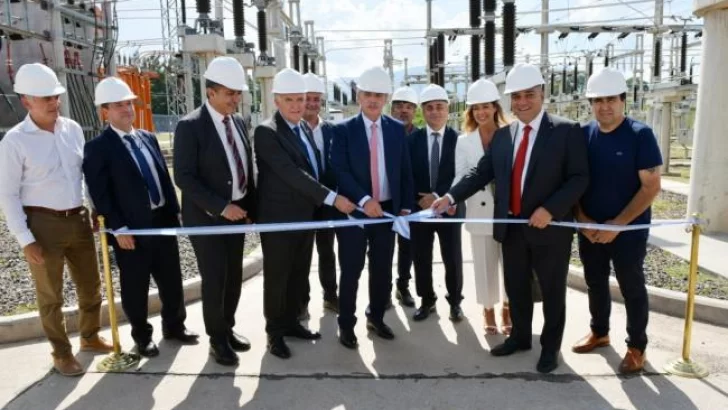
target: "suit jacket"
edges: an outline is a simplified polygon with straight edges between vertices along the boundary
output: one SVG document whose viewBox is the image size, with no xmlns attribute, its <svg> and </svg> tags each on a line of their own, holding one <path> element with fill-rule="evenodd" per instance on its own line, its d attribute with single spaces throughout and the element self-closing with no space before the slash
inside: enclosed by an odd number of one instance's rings
<svg viewBox="0 0 728 410">
<path fill-rule="evenodd" d="M 452 185 L 455 185 L 474 168 L 476 168 L 479 161 L 484 156 L 484 151 L 479 131 L 477 129 L 469 134 L 464 134 L 460 136 L 456 147 L 455 160 L 455 178 Z M 465 201 L 465 212 L 466 218 L 492 218 L 495 210 L 494 198 L 495 184 L 491 182 L 487 186 L 482 188 Z M 465 229 L 472 234 L 481 235 L 493 235 L 493 225 L 489 224 L 473 223 L 465 223 Z"/>
<path fill-rule="evenodd" d="M 573 221 L 573 207 L 587 188 L 589 181 L 589 174 L 586 142 L 578 124 L 566 119 L 545 113 L 538 131 L 529 162 L 522 194 L 522 218 L 529 218 L 538 207 L 543 207 L 551 213 L 554 221 Z M 495 218 L 507 218 L 510 206 L 511 175 L 513 164 L 514 137 L 518 129 L 518 122 L 497 130 L 490 147 L 478 163 L 478 167 L 467 174 L 450 192 L 457 203 L 470 197 L 491 182 L 495 180 Z M 570 239 L 573 234 L 572 230 L 549 226 L 544 229 L 526 228 L 526 237 L 531 243 L 548 244 L 554 241 Z M 494 228 L 494 238 L 502 242 L 505 238 L 507 225 L 498 223 Z"/>
<path fill-rule="evenodd" d="M 443 136 L 439 167 L 437 184 L 433 191 L 430 181 L 430 159 L 428 141 L 427 128 L 418 129 L 407 136 L 409 146 L 414 184 L 414 194 L 413 199 L 417 210 L 421 209 L 417 204 L 420 198 L 419 193 L 429 193 L 433 192 L 440 196 L 445 195 L 451 187 L 455 176 L 455 158 L 456 146 L 458 142 L 458 135 L 450 126 L 446 127 Z"/>
<path fill-rule="evenodd" d="M 274 116 L 257 127 L 254 133 L 254 142 L 258 172 L 259 221 L 263 223 L 276 222 L 311 221 L 316 211 L 323 203 L 330 191 L 316 179 L 316 174 L 308 159 L 308 155 L 300 145 L 299 138 L 277 111 Z M 320 171 L 321 165 L 320 156 L 309 127 L 301 122 L 304 134 L 313 149 Z"/>
<path fill-rule="evenodd" d="M 106 225 L 111 229 L 116 230 L 125 226 L 131 229 L 152 228 L 152 212 L 148 188 L 139 168 L 118 134 L 111 127 L 107 127 L 102 133 L 88 142 L 84 148 L 83 171 L 90 196 L 97 212 L 106 218 Z M 157 139 L 153 134 L 143 130 L 135 130 L 155 160 L 148 166 L 156 168 L 165 202 L 163 209 L 175 216 L 179 211 L 179 206 L 175 190 L 162 155 Z"/>
<path fill-rule="evenodd" d="M 364 121 L 361 113 L 336 125 L 336 132 L 332 143 L 331 162 L 337 182 L 338 192 L 346 197 L 356 204 L 367 195 L 372 196 L 371 177 L 369 162 L 369 143 L 366 133 Z M 400 122 L 386 115 L 381 115 L 381 121 L 386 171 L 390 189 L 393 209 L 396 214 L 405 209 L 413 211 L 413 183 L 409 152 L 404 127 Z"/>
<path fill-rule="evenodd" d="M 206 106 L 202 105 L 179 121 L 176 128 L 174 138 L 174 180 L 182 192 L 182 209 L 183 223 L 187 226 L 201 226 L 213 224 L 227 224 L 231 223 L 220 215 L 232 199 L 232 174 L 223 145 L 211 116 Z M 249 219 L 255 220 L 256 216 L 256 192 L 251 144 L 242 117 L 236 114 L 232 116 L 234 125 L 243 142 L 248 164 L 246 174 L 247 193 L 243 200 L 243 208 L 247 211 Z"/>
</svg>

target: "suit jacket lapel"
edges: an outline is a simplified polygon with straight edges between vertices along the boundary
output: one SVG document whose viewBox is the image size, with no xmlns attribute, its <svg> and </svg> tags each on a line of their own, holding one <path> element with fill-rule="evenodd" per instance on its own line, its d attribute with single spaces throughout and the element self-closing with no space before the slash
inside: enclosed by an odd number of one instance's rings
<svg viewBox="0 0 728 410">
<path fill-rule="evenodd" d="M 438 183 L 441 176 L 446 175 L 448 169 L 454 169 L 454 164 L 451 165 L 450 160 L 455 156 L 448 153 L 455 151 L 458 136 L 450 127 L 446 127 L 443 137 L 442 145 L 442 149 L 440 153 L 440 158 L 438 170 Z"/>
<path fill-rule="evenodd" d="M 392 150 L 387 147 L 392 143 L 392 139 L 385 138 L 386 132 L 385 130 L 389 128 L 389 122 L 383 114 L 380 118 L 381 118 L 382 129 L 380 130 L 384 154 L 385 167 L 388 181 L 393 181 L 392 177 L 394 174 L 394 166 L 399 163 L 399 158 L 388 158 L 388 154 L 391 155 L 393 154 Z"/>
<path fill-rule="evenodd" d="M 308 155 L 301 147 L 302 143 L 299 136 L 294 133 L 294 132 L 279 112 L 276 112 L 275 116 L 277 131 L 283 134 L 284 140 L 293 145 L 294 152 L 297 152 L 300 157 L 309 168 L 309 172 L 313 173 L 312 167 L 309 163 Z M 301 123 L 298 127 L 302 128 Z M 306 135 L 305 130 L 303 135 Z"/>
<path fill-rule="evenodd" d="M 523 192 L 525 193 L 531 179 L 533 171 L 548 141 L 547 141 L 551 134 L 552 124 L 547 113 L 544 113 L 534 144 L 529 161 Z"/>
<path fill-rule="evenodd" d="M 224 163 L 231 176 L 232 174 L 229 161 L 227 159 L 227 154 L 222 142 L 216 126 L 207 108 L 207 105 L 203 104 L 200 112 L 200 116 L 203 122 L 203 126 L 202 128 L 204 133 L 210 141 L 211 144 L 216 147 L 219 152 L 219 158 L 224 158 Z"/>
<path fill-rule="evenodd" d="M 513 164 L 513 160 L 514 148 L 516 136 L 518 132 L 519 124 L 516 120 L 510 126 L 510 137 L 509 141 L 510 141 L 509 147 L 508 154 L 506 158 L 507 170 L 507 175 L 509 175 L 509 179 L 512 172 Z"/>
</svg>

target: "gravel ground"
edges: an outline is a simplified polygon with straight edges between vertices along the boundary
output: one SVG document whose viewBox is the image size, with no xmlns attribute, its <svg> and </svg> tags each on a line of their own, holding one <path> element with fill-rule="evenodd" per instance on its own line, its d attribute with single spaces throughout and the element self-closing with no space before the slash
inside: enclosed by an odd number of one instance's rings
<svg viewBox="0 0 728 410">
<path fill-rule="evenodd" d="M 648 245 L 645 267 L 646 280 L 648 285 L 683 292 L 687 292 L 689 264 L 681 258 L 659 248 Z M 663 191 L 653 204 L 653 219 L 681 219 L 686 217 L 686 196 Z M 728 279 L 699 271 L 698 282 L 696 287 L 698 295 L 719 299 L 728 300 Z M 577 239 L 575 239 L 572 248 L 571 264 L 582 266 L 579 259 Z"/>
<path fill-rule="evenodd" d="M 36 304 L 35 287 L 21 249 L 17 242 L 7 229 L 4 219 L 0 217 L 0 289 L 5 289 L 5 292 L 0 292 L 0 315 L 7 315 L 21 313 L 37 309 Z M 179 237 L 180 259 L 183 278 L 188 279 L 199 275 L 193 250 L 188 237 Z M 74 286 L 66 270 L 64 274 L 64 294 L 65 306 L 75 306 L 77 302 Z M 245 244 L 245 254 L 251 253 L 260 242 L 257 234 L 247 234 Z M 119 292 L 118 269 L 115 262 L 113 250 L 110 254 L 114 286 L 117 296 Z M 102 296 L 106 300 L 104 283 L 102 276 Z M 152 279 L 151 286 L 157 287 Z M 101 264 L 101 256 L 99 251 L 99 264 Z"/>
</svg>

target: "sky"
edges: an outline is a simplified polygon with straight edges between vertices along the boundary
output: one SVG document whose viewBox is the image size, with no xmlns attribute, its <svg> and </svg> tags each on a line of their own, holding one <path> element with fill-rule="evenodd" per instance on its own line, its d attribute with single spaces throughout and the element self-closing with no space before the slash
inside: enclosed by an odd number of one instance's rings
<svg viewBox="0 0 728 410">
<path fill-rule="evenodd" d="M 424 35 L 426 26 L 426 0 L 301 0 L 301 20 L 314 20 L 316 35 L 325 37 L 328 78 L 342 83 L 357 77 L 365 68 L 382 64 L 384 38 L 393 38 L 394 58 L 401 62 L 407 57 L 409 68 L 426 66 L 426 52 Z M 654 1 L 626 0 L 550 0 L 550 9 L 569 9 L 550 12 L 550 23 L 555 24 L 562 23 L 587 24 L 598 21 L 600 25 L 621 24 L 650 24 L 654 11 Z M 119 33 L 120 53 L 130 54 L 137 50 L 142 51 L 162 48 L 161 35 L 160 5 L 158 0 L 118 0 L 117 7 L 120 29 Z M 617 54 L 635 49 L 635 34 L 621 41 L 616 40 L 617 34 L 600 34 L 595 40 L 588 40 L 586 34 L 572 34 L 560 41 L 557 34 L 550 35 L 550 53 L 577 56 L 585 52 L 603 49 L 607 43 L 613 43 Z M 468 0 L 432 0 L 432 28 L 469 27 Z M 447 72 L 464 70 L 465 55 L 471 54 L 469 36 L 462 36 L 446 45 Z M 541 0 L 517 0 L 517 26 L 540 24 Z M 531 61 L 538 61 L 540 52 L 540 36 L 533 34 L 522 34 L 517 37 L 517 62 L 524 61 L 526 55 L 530 55 Z M 692 0 L 666 0 L 664 6 L 665 24 L 681 24 L 681 20 L 669 17 L 692 17 Z M 233 38 L 231 0 L 225 0 L 225 37 Z M 197 15 L 193 0 L 187 0 L 187 23 L 192 24 Z M 257 31 L 248 26 L 246 30 L 246 41 L 257 44 Z M 246 7 L 246 20 L 255 25 L 254 9 Z M 696 46 L 688 55 L 698 62 L 700 48 Z M 498 1 L 496 26 L 500 26 L 502 2 Z M 563 64 L 564 56 L 553 56 L 551 64 Z M 620 68 L 629 75 L 633 67 L 629 62 Z M 500 35 L 495 49 L 498 61 L 501 55 Z M 645 37 L 645 49 L 651 49 L 652 40 L 650 35 Z M 702 24 L 702 20 L 694 20 L 688 24 Z M 403 69 L 403 64 L 395 65 L 395 71 Z M 289 10 L 285 1 L 283 10 Z M 377 30 L 355 32 L 351 30 Z M 595 66 L 602 64 L 600 58 Z"/>
</svg>

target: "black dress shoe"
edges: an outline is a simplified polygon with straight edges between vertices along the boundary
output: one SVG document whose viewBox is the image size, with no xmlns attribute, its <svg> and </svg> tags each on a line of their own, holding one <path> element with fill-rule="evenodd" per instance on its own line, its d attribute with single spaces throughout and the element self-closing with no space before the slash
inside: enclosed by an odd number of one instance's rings
<svg viewBox="0 0 728 410">
<path fill-rule="evenodd" d="M 288 331 L 284 336 L 291 337 L 306 340 L 317 340 L 321 338 L 321 334 L 317 332 L 313 332 L 301 325 L 297 323 L 290 329 Z"/>
<path fill-rule="evenodd" d="M 237 354 L 235 353 L 227 340 L 223 340 L 221 341 L 211 341 L 209 352 L 214 358 L 217 363 L 223 365 L 228 366 L 232 366 L 237 365 L 239 360 Z"/>
<path fill-rule="evenodd" d="M 269 335 L 268 342 L 268 349 L 271 354 L 282 359 L 287 359 L 291 357 L 291 352 L 289 348 L 284 341 L 283 337 L 279 336 L 271 337 Z"/>
<path fill-rule="evenodd" d="M 404 306 L 411 307 L 415 307 L 415 302 L 409 290 L 410 289 L 405 288 L 403 289 L 397 289 L 395 296 Z"/>
<path fill-rule="evenodd" d="M 375 332 L 376 335 L 382 338 L 387 340 L 391 340 L 395 338 L 395 336 L 390 327 L 383 323 L 384 322 L 376 323 L 368 320 L 366 326 L 368 330 Z"/>
<path fill-rule="evenodd" d="M 233 351 L 240 352 L 245 352 L 251 350 L 251 345 L 247 338 L 241 335 L 231 334 L 228 339 L 229 344 Z"/>
<path fill-rule="evenodd" d="M 549 373 L 556 369 L 559 365 L 558 360 L 558 352 L 554 352 L 542 350 L 539 360 L 537 364 L 537 371 L 541 373 Z"/>
<path fill-rule="evenodd" d="M 198 334 L 187 329 L 184 328 L 179 330 L 173 331 L 163 331 L 163 338 L 168 340 L 173 339 L 185 344 L 192 344 L 196 343 L 199 337 Z"/>
<path fill-rule="evenodd" d="M 463 320 L 464 316 L 462 308 L 458 305 L 455 305 L 450 307 L 450 312 L 449 319 L 454 322 L 459 322 Z"/>
<path fill-rule="evenodd" d="M 494 347 L 489 353 L 493 356 L 506 356 L 511 355 L 519 351 L 523 351 L 532 349 L 530 344 L 520 344 L 510 339 L 508 339 L 503 343 Z"/>
<path fill-rule="evenodd" d="M 341 328 L 339 331 L 339 340 L 342 345 L 350 349 L 356 349 L 358 345 L 358 341 L 353 329 L 345 329 Z"/>
<path fill-rule="evenodd" d="M 157 345 L 152 341 L 145 343 L 136 343 L 136 347 L 138 354 L 144 357 L 154 357 L 159 355 L 159 351 Z"/>
<path fill-rule="evenodd" d="M 436 310 L 436 306 L 435 303 L 427 303 L 423 302 L 421 306 L 418 308 L 412 318 L 416 321 L 421 321 L 427 319 L 432 312 L 433 314 Z"/>
</svg>

